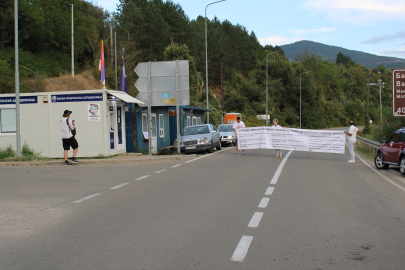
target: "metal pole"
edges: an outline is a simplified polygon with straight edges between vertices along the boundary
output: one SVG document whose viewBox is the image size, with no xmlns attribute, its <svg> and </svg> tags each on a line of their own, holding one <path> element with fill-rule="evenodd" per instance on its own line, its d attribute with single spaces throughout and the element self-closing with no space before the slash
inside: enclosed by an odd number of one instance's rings
<svg viewBox="0 0 405 270">
<path fill-rule="evenodd" d="M 71 32 L 72 37 L 71 38 L 72 42 L 71 47 L 72 54 L 71 58 L 72 65 L 72 76 L 74 79 L 74 17 L 73 10 L 74 5 L 72 3 L 71 5 L 71 24 L 72 22 L 71 29 L 72 34 Z"/>
<path fill-rule="evenodd" d="M 117 74 L 117 51 L 116 36 L 116 32 L 114 32 L 114 36 L 115 40 L 114 39 L 115 49 L 115 89 L 118 90 Z"/>
<path fill-rule="evenodd" d="M 381 132 L 382 130 L 382 107 L 381 92 L 381 87 L 382 89 L 381 84 L 382 80 L 380 78 L 378 81 L 379 88 L 380 102 L 380 120 Z"/>
<path fill-rule="evenodd" d="M 300 74 L 300 130 L 301 128 L 301 75 L 304 74 L 311 72 L 313 71 L 306 71 L 308 72 L 304 72 Z"/>
<path fill-rule="evenodd" d="M 196 103 L 196 107 L 198 107 L 198 92 L 199 82 L 200 72 L 197 72 L 198 76 L 197 74 L 197 92 Z"/>
<path fill-rule="evenodd" d="M 20 122 L 20 103 L 19 92 L 20 92 L 19 85 L 19 54 L 18 33 L 18 0 L 14 0 L 14 11 L 15 43 L 15 88 L 16 102 L 15 100 L 16 108 L 16 156 L 19 157 L 21 156 L 21 143 Z"/>
<path fill-rule="evenodd" d="M 223 114 L 225 113 L 224 102 L 224 97 L 225 95 L 223 81 L 224 81 L 223 66 L 223 59 L 224 53 L 221 52 L 221 86 L 222 102 L 222 108 Z"/>
<path fill-rule="evenodd" d="M 279 52 L 281 51 L 275 51 L 277 52 L 272 52 L 267 54 L 266 59 L 266 126 L 268 126 L 268 55 Z"/>
<path fill-rule="evenodd" d="M 207 9 L 209 5 L 215 4 L 220 2 L 227 1 L 225 0 L 220 0 L 222 1 L 213 2 L 207 5 L 205 9 L 205 43 L 206 51 L 205 49 L 206 55 L 206 104 L 208 110 L 209 108 L 208 91 L 208 63 L 207 46 Z M 209 123 L 209 113 L 207 110 L 207 123 Z"/>
<path fill-rule="evenodd" d="M 181 154 L 180 143 L 181 138 L 180 133 L 180 111 L 179 107 L 180 91 L 179 80 L 180 82 L 179 75 L 179 60 L 177 60 L 176 63 L 176 112 L 177 130 L 177 152 Z"/>
<path fill-rule="evenodd" d="M 152 146 L 151 142 L 152 138 L 152 131 L 151 112 L 151 72 L 151 63 L 149 60 L 148 67 L 148 145 L 149 155 L 152 155 Z"/>
</svg>

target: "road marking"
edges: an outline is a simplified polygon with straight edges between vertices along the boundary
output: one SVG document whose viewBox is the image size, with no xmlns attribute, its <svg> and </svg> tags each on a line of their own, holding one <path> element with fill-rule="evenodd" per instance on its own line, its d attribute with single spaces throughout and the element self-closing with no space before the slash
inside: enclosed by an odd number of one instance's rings
<svg viewBox="0 0 405 270">
<path fill-rule="evenodd" d="M 163 170 L 155 172 L 157 174 L 161 173 L 167 170 L 165 169 L 163 169 Z"/>
<path fill-rule="evenodd" d="M 270 184 L 275 185 L 277 182 L 281 173 L 286 162 L 288 158 L 292 152 L 292 150 L 290 150 L 287 154 L 282 161 L 279 166 L 270 183 Z"/>
<path fill-rule="evenodd" d="M 382 177 L 389 182 L 398 188 L 405 192 L 405 188 L 396 183 L 378 171 L 378 170 L 374 168 L 370 165 L 357 154 L 355 154 L 357 157 L 359 159 L 367 166 Z"/>
<path fill-rule="evenodd" d="M 109 189 L 114 190 L 120 188 L 130 183 L 128 182 L 121 184 L 113 187 Z"/>
<path fill-rule="evenodd" d="M 233 148 L 229 148 L 227 149 L 219 150 L 218 152 L 218 150 L 214 153 L 208 154 L 194 159 L 184 162 L 185 163 L 189 163 L 197 160 L 203 158 L 207 157 L 211 155 L 216 154 L 221 152 L 226 151 L 230 149 L 231 149 Z"/>
<path fill-rule="evenodd" d="M 258 208 L 265 208 L 267 207 L 270 200 L 270 198 L 268 198 L 264 197 L 264 199 L 263 197 L 259 205 L 258 204 Z"/>
<path fill-rule="evenodd" d="M 255 212 L 255 213 L 251 219 L 248 225 L 248 227 L 252 228 L 256 228 L 258 227 L 260 222 L 263 215 L 263 212 Z"/>
<path fill-rule="evenodd" d="M 176 164 L 178 165 L 170 166 L 173 168 L 181 166 L 183 164 Z"/>
<path fill-rule="evenodd" d="M 150 176 L 148 175 L 147 175 L 134 179 L 137 180 L 141 180 L 146 178 Z"/>
<path fill-rule="evenodd" d="M 73 202 L 77 203 L 80 203 L 84 201 L 88 200 L 97 196 L 101 194 L 100 193 L 97 193 L 93 194 L 83 198 Z"/>
<path fill-rule="evenodd" d="M 266 191 L 265 195 L 272 195 L 273 191 L 274 191 L 274 187 L 268 187 Z"/>
<path fill-rule="evenodd" d="M 243 262 L 246 256 L 251 243 L 253 239 L 253 236 L 249 236 L 243 235 L 236 248 L 234 252 L 232 258 L 231 256 L 231 261 Z"/>
</svg>

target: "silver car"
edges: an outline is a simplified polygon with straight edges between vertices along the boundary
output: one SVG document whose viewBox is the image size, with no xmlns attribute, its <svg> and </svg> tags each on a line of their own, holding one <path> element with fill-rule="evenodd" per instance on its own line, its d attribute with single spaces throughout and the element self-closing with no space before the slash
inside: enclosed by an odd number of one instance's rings
<svg viewBox="0 0 405 270">
<path fill-rule="evenodd" d="M 217 127 L 217 131 L 220 133 L 221 143 L 222 146 L 231 144 L 236 145 L 236 138 L 234 133 L 233 126 L 232 124 L 222 124 Z"/>
<path fill-rule="evenodd" d="M 220 136 L 218 132 L 214 128 L 211 124 L 205 124 L 201 125 L 189 126 L 184 129 L 181 135 L 180 148 L 181 152 L 190 153 L 205 151 L 212 153 L 215 149 L 220 150 L 221 148 Z M 177 139 L 174 143 L 174 149 L 177 150 Z"/>
</svg>

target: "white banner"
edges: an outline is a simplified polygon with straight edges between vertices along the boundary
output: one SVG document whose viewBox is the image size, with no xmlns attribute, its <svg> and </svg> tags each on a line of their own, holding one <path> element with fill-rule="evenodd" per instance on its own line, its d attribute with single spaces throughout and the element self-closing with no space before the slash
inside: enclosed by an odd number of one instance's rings
<svg viewBox="0 0 405 270">
<path fill-rule="evenodd" d="M 345 152 L 345 135 L 343 131 L 321 130 L 313 130 L 289 128 L 253 127 L 255 128 L 244 128 L 238 129 L 238 138 L 237 140 L 239 149 L 278 149 L 302 151 L 333 153 L 344 154 Z"/>
</svg>

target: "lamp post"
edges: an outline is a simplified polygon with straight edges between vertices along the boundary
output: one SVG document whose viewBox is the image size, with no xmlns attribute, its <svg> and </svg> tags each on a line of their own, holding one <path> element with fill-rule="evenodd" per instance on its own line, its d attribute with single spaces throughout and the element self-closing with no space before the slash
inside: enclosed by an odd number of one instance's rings
<svg viewBox="0 0 405 270">
<path fill-rule="evenodd" d="M 301 75 L 304 74 L 311 72 L 313 71 L 306 71 L 308 72 L 304 72 L 300 74 L 300 130 L 301 128 Z"/>
<path fill-rule="evenodd" d="M 64 2 L 71 6 L 71 57 L 72 73 L 72 77 L 74 77 L 74 24 L 73 9 L 74 5 L 68 2 Z"/>
<path fill-rule="evenodd" d="M 384 82 L 383 84 L 381 78 L 380 80 L 379 78 L 378 83 L 368 83 L 368 86 L 373 85 L 375 85 L 379 87 L 380 103 L 380 126 L 382 132 L 382 104 L 381 93 Z"/>
<path fill-rule="evenodd" d="M 223 0 L 219 1 L 213 2 L 207 5 L 205 9 L 205 38 L 206 56 L 206 103 L 207 109 L 209 109 L 208 84 L 208 67 L 207 44 L 207 10 L 208 6 L 225 1 L 227 0 Z M 207 110 L 207 123 L 209 123 L 209 113 Z"/>
<path fill-rule="evenodd" d="M 197 74 L 197 90 L 196 103 L 196 107 L 198 107 L 198 91 L 199 83 L 200 73 L 202 72 L 197 72 L 198 76 Z"/>
<path fill-rule="evenodd" d="M 277 53 L 281 51 L 279 49 L 279 51 L 268 53 L 266 57 L 266 126 L 268 126 L 268 56 L 271 54 Z"/>
</svg>

